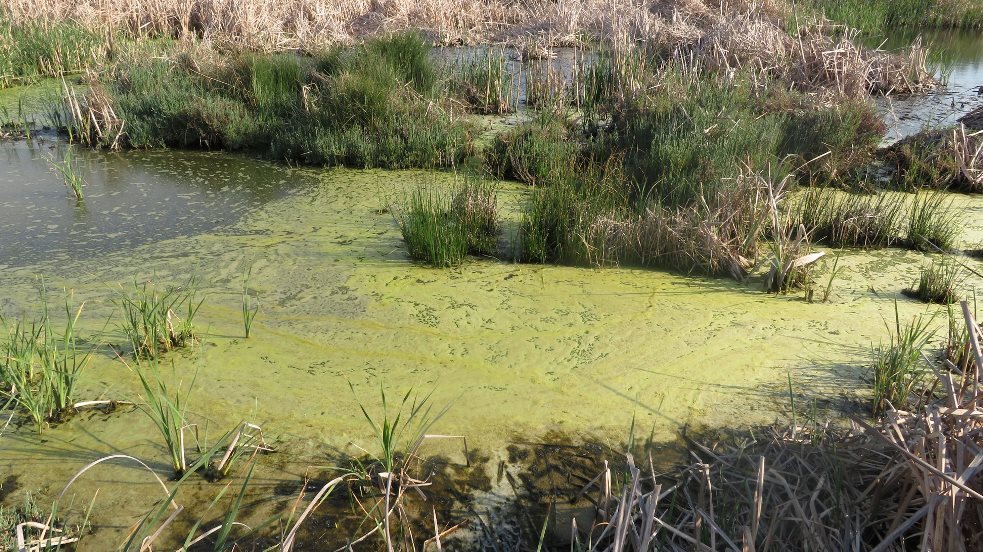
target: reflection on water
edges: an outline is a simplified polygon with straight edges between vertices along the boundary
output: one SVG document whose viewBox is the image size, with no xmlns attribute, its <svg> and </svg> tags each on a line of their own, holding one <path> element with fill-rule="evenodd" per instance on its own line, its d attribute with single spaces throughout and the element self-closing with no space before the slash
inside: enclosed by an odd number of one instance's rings
<svg viewBox="0 0 983 552">
<path fill-rule="evenodd" d="M 247 211 L 282 195 L 299 180 L 290 169 L 219 153 L 159 152 L 102 153 L 85 150 L 77 154 L 85 182 L 83 202 L 76 201 L 48 161 L 63 159 L 65 144 L 17 142 L 0 142 L 0 266 L 17 266 L 55 258 L 77 259 L 176 237 L 195 235 L 233 222 Z"/>
<path fill-rule="evenodd" d="M 888 144 L 929 127 L 950 126 L 962 116 L 983 104 L 983 33 L 966 31 L 940 30 L 920 32 L 923 41 L 930 51 L 940 77 L 945 77 L 946 85 L 933 93 L 905 98 L 877 98 L 877 106 L 889 128 L 882 143 Z M 887 49 L 903 49 L 920 34 L 909 30 L 893 35 L 882 46 Z"/>
</svg>

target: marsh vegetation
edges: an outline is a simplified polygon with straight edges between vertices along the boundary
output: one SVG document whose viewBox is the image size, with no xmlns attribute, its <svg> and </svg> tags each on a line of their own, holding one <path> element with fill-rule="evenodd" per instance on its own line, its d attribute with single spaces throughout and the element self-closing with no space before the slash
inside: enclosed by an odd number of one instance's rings
<svg viewBox="0 0 983 552">
<path fill-rule="evenodd" d="M 2 128 L 71 190 L 73 230 L 92 216 L 124 222 L 147 214 L 137 208 L 90 212 L 88 206 L 121 191 L 114 175 L 95 185 L 92 164 L 162 149 L 231 152 L 283 167 L 279 182 L 303 182 L 292 203 L 206 235 L 155 239 L 131 264 L 120 254 L 60 267 L 69 254 L 12 268 L 12 279 L 41 268 L 84 281 L 85 304 L 70 291 L 55 316 L 43 291 L 39 309 L 0 319 L 0 405 L 12 432 L 27 424 L 46 437 L 20 435 L 27 450 L 52 455 L 70 430 L 95 435 L 82 467 L 39 507 L 0 510 L 0 528 L 33 531 L 37 547 L 65 546 L 88 537 L 102 548 L 124 526 L 120 549 L 304 550 L 328 542 L 353 549 L 422 550 L 455 546 L 512 550 L 638 551 L 660 549 L 964 549 L 976 536 L 980 506 L 979 328 L 967 298 L 979 274 L 973 258 L 956 256 L 965 236 L 979 236 L 977 193 L 983 190 L 983 134 L 970 123 L 924 131 L 882 148 L 886 127 L 871 98 L 921 94 L 945 85 L 921 40 L 887 52 L 869 40 L 896 28 L 980 28 L 983 12 L 967 0 L 731 4 L 578 0 L 556 4 L 456 0 L 398 3 L 340 2 L 332 11 L 308 0 L 115 5 L 78 0 L 12 1 L 0 8 L 0 88 L 56 77 L 64 100 L 48 107 L 46 129 L 21 109 Z M 536 428 L 592 425 L 609 432 L 612 416 L 633 420 L 628 438 L 606 434 L 603 447 L 544 443 L 560 452 L 556 465 L 533 467 L 544 455 L 509 449 L 508 462 L 469 447 L 470 432 L 437 433 L 445 423 L 509 426 L 528 408 Z M 147 498 L 143 515 L 89 529 L 89 513 L 61 502 L 94 468 L 126 462 L 162 494 Z M 754 417 L 776 393 L 748 367 L 787 361 L 769 341 L 788 340 L 838 357 L 806 360 L 827 369 L 801 392 L 786 365 L 780 393 L 790 421 L 767 427 Z M 674 447 L 692 456 L 671 466 L 654 443 L 635 439 L 634 409 L 686 433 Z M 664 404 L 719 389 L 742 396 L 733 404 L 697 403 L 682 414 Z M 132 451 L 99 436 L 99 422 L 144 431 Z M 142 278 L 159 259 L 193 257 L 192 268 L 164 262 L 168 278 Z M 461 56 L 434 56 L 433 45 L 480 44 Z M 669 362 L 681 387 L 653 388 Z M 542 390 L 563 387 L 581 394 L 562 405 Z M 584 275 L 614 274 L 609 289 L 582 284 Z M 225 180 L 243 180 L 251 170 L 235 164 Z M 32 212 L 24 226 L 34 231 L 47 221 Z M 501 398 L 522 386 L 526 405 Z M 481 497 L 498 499 L 497 511 L 481 511 Z M 519 353 L 511 336 L 529 330 Z M 714 423 L 736 433 L 714 439 Z M 207 194 L 243 193 L 221 184 Z M 560 305 L 544 315 L 536 308 L 549 300 Z M 876 318 L 894 306 L 882 330 Z M 545 473 L 549 490 L 532 488 Z M 0 302 L 5 317 L 18 301 Z M 99 415 L 70 416 L 93 406 Z M 100 316 L 83 321 L 92 303 Z"/>
</svg>

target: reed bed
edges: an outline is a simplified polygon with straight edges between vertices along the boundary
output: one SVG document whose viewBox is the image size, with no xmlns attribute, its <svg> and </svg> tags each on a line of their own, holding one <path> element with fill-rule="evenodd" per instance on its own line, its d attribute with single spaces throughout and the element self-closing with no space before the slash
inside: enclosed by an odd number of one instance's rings
<svg viewBox="0 0 983 552">
<path fill-rule="evenodd" d="M 458 164 L 471 150 L 475 132 L 471 124 L 452 116 L 438 72 L 428 53 L 429 49 L 417 34 L 408 33 L 377 39 L 358 46 L 331 48 L 315 56 L 248 54 L 224 56 L 201 45 L 159 57 L 124 59 L 93 85 L 83 98 L 71 97 L 69 111 L 74 117 L 74 133 L 98 146 L 142 148 L 163 147 L 206 148 L 249 151 L 275 159 L 315 165 L 398 168 L 432 168 Z"/>
<path fill-rule="evenodd" d="M 346 0 L 327 5 L 315 0 L 233 2 L 229 0 L 196 0 L 178 5 L 152 1 L 124 7 L 87 0 L 10 0 L 2 12 L 13 27 L 35 26 L 44 28 L 68 22 L 118 39 L 177 38 L 186 42 L 204 40 L 226 50 L 316 52 L 331 44 L 347 44 L 407 29 L 424 30 L 433 44 L 517 43 L 523 52 L 549 52 L 552 47 L 592 43 L 645 44 L 663 51 L 683 49 L 722 66 L 758 67 L 762 74 L 782 75 L 802 90 L 828 90 L 841 95 L 859 91 L 898 92 L 915 91 L 933 83 L 919 52 L 900 55 L 859 47 L 855 36 L 820 20 L 814 25 L 801 24 L 801 19 L 817 20 L 796 12 L 785 1 L 754 5 L 743 2 L 720 4 L 711 0 L 577 0 L 545 6 L 528 0 L 509 2 L 502 0 L 426 0 L 381 5 L 359 0 Z"/>
<path fill-rule="evenodd" d="M 929 303 L 935 303 L 948 305 L 956 302 L 960 298 L 957 289 L 962 282 L 959 265 L 954 261 L 943 256 L 920 269 L 919 279 L 914 287 L 903 290 L 904 295 Z"/>
</svg>

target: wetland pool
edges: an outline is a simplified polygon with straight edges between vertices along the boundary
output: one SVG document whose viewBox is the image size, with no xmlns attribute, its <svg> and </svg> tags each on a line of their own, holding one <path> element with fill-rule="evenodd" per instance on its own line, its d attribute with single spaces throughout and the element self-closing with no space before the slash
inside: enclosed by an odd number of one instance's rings
<svg viewBox="0 0 983 552">
<path fill-rule="evenodd" d="M 885 339 L 897 305 L 902 318 L 944 311 L 905 299 L 899 291 L 914 281 L 927 256 L 897 249 L 842 252 L 844 270 L 828 303 L 806 303 L 800 295 L 778 297 L 762 292 L 760 278 L 743 283 L 649 270 L 525 265 L 492 259 L 473 259 L 457 269 L 433 270 L 410 262 L 388 205 L 420 185 L 454 186 L 455 176 L 447 172 L 297 169 L 227 154 L 172 151 L 80 154 L 87 183 L 83 209 L 44 159 L 64 145 L 18 141 L 0 143 L 0 313 L 9 320 L 35 312 L 41 275 L 53 305 L 66 293 L 84 307 L 79 335 L 90 343 L 121 344 L 114 299 L 134 282 L 182 284 L 194 275 L 205 299 L 196 321 L 203 332 L 200 346 L 167 355 L 163 372 L 178 382 L 196 381 L 189 405 L 194 421 L 213 439 L 245 420 L 260 425 L 279 452 L 259 457 L 258 488 L 267 492 L 374 442 L 359 407 L 380 412 L 380 387 L 399 395 L 410 389 L 432 394 L 433 404 L 450 408 L 432 429 L 435 433 L 467 436 L 468 447 L 493 467 L 511 445 L 542 440 L 547 434 L 619 446 L 632 425 L 658 442 L 673 443 L 683 430 L 741 430 L 783 419 L 788 412 L 789 378 L 796 395 L 825 409 L 845 411 L 867 407 L 866 366 L 872 345 Z M 38 489 L 49 498 L 83 466 L 108 454 L 129 454 L 166 473 L 166 454 L 146 415 L 123 405 L 112 412 L 87 411 L 36 436 L 31 425 L 14 423 L 0 436 L 0 471 L 9 482 L 3 500 L 16 500 L 19 492 Z M 97 488 L 112 510 L 94 509 L 92 550 L 123 535 L 134 518 L 146 510 L 155 484 L 138 467 L 103 466 L 73 486 L 77 509 L 86 506 Z M 81 377 L 79 399 L 135 400 L 141 389 L 133 372 L 105 347 L 98 349 Z M 971 249 L 983 242 L 983 198 L 951 196 L 966 225 L 961 243 Z M 527 190 L 517 183 L 499 182 L 498 199 L 508 235 L 515 228 Z M 248 287 L 262 306 L 249 339 L 243 338 L 240 303 L 244 272 L 252 266 Z M 422 452 L 465 462 L 458 442 L 434 442 Z M 963 283 L 967 290 L 982 283 L 974 276 Z M 187 492 L 206 492 L 204 481 Z"/>
</svg>

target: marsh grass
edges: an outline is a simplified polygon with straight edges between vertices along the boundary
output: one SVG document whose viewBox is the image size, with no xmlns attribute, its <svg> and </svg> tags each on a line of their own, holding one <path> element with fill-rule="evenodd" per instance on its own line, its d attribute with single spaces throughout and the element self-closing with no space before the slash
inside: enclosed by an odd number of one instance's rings
<svg viewBox="0 0 983 552">
<path fill-rule="evenodd" d="M 408 206 L 403 209 L 396 207 L 392 210 L 394 218 L 399 226 L 410 257 L 436 268 L 444 268 L 458 265 L 463 262 L 468 250 L 468 236 L 451 212 L 452 200 L 444 193 L 432 188 L 420 188 L 413 192 L 408 201 Z"/>
<path fill-rule="evenodd" d="M 104 60 L 108 49 L 106 36 L 69 20 L 54 24 L 46 22 L 31 22 L 14 24 L 0 12 L 0 88 L 31 83 L 46 77 L 59 77 L 66 74 L 82 72 L 87 68 Z"/>
<path fill-rule="evenodd" d="M 485 155 L 487 164 L 491 173 L 501 178 L 509 178 L 537 186 L 548 186 L 564 183 L 575 177 L 575 172 L 579 162 L 581 147 L 577 140 L 572 125 L 562 116 L 553 112 L 544 112 L 536 116 L 533 121 L 521 125 L 516 128 L 496 136 L 492 145 Z"/>
<path fill-rule="evenodd" d="M 62 178 L 65 185 L 72 193 L 77 200 L 84 200 L 83 187 L 85 183 L 82 171 L 81 163 L 74 153 L 74 147 L 71 145 L 66 146 L 64 156 L 60 161 L 49 155 L 46 158 L 47 162 Z"/>
<path fill-rule="evenodd" d="M 873 362 L 872 366 L 874 399 L 873 404 L 873 411 L 875 415 L 882 413 L 892 405 L 896 408 L 907 404 L 914 394 L 924 388 L 924 382 L 928 369 L 923 363 L 921 352 L 935 333 L 929 329 L 934 318 L 921 316 L 916 317 L 906 324 L 901 324 L 899 310 L 895 304 L 895 323 L 893 328 L 888 324 L 889 342 L 873 349 Z"/>
<path fill-rule="evenodd" d="M 312 165 L 395 168 L 433 168 L 458 164 L 473 150 L 474 125 L 452 115 L 445 81 L 428 55 L 429 47 L 417 33 L 407 32 L 373 39 L 362 44 L 318 50 L 310 55 L 287 54 L 219 54 L 199 44 L 153 56 L 127 56 L 96 80 L 74 111 L 76 133 L 101 146 L 141 148 L 172 147 L 220 149 L 246 151 L 276 159 Z"/>
<path fill-rule="evenodd" d="M 958 215 L 952 208 L 952 200 L 942 192 L 922 192 L 914 195 L 909 210 L 906 239 L 906 245 L 911 248 L 930 252 L 949 251 L 953 249 L 961 232 L 961 222 Z"/>
<path fill-rule="evenodd" d="M 8 330 L 8 334 L 0 349 L 0 380 L 4 387 L 3 393 L 16 402 L 16 406 L 26 411 L 33 421 L 39 434 L 47 423 L 61 421 L 73 411 L 78 378 L 88 362 L 93 349 L 85 350 L 79 345 L 76 326 L 85 304 L 74 310 L 68 298 L 65 302 L 65 327 L 58 331 L 49 313 L 46 293 L 42 291 L 40 317 L 30 323 L 18 320 Z"/>
<path fill-rule="evenodd" d="M 498 219 L 496 190 L 492 182 L 467 174 L 454 195 L 449 210 L 459 226 L 463 230 L 468 253 L 474 255 L 491 255 L 496 254 L 500 229 L 500 224 Z"/>
<path fill-rule="evenodd" d="M 903 290 L 903 295 L 928 303 L 935 303 L 947 305 L 954 304 L 959 298 L 956 290 L 962 281 L 958 264 L 953 260 L 949 260 L 943 256 L 927 265 L 921 268 L 918 281 L 914 287 Z"/>
<path fill-rule="evenodd" d="M 826 188 L 811 188 L 789 198 L 786 209 L 789 225 L 803 225 L 809 230 L 811 238 L 816 242 L 838 247 L 850 247 L 873 248 L 886 247 L 900 243 L 905 205 L 902 197 L 885 194 L 865 195 L 848 193 Z"/>
<path fill-rule="evenodd" d="M 883 36 L 895 28 L 925 28 L 929 27 L 974 29 L 983 27 L 983 7 L 973 0 L 809 0 L 808 4 L 820 10 L 829 18 L 856 28 L 875 36 Z"/>
<path fill-rule="evenodd" d="M 436 268 L 456 266 L 463 262 L 467 255 L 490 255 L 496 252 L 500 228 L 497 216 L 496 196 L 494 186 L 488 181 L 468 175 L 455 191 L 450 192 L 432 187 L 416 188 L 402 206 L 393 204 L 391 211 L 400 229 L 410 257 Z"/>
<path fill-rule="evenodd" d="M 205 298 L 199 299 L 196 281 L 193 277 L 185 286 L 159 287 L 149 282 L 140 285 L 135 282 L 131 291 L 122 290 L 115 302 L 122 315 L 121 328 L 131 345 L 134 357 L 155 358 L 160 354 L 194 343 L 197 338 L 194 320 Z"/>
</svg>

